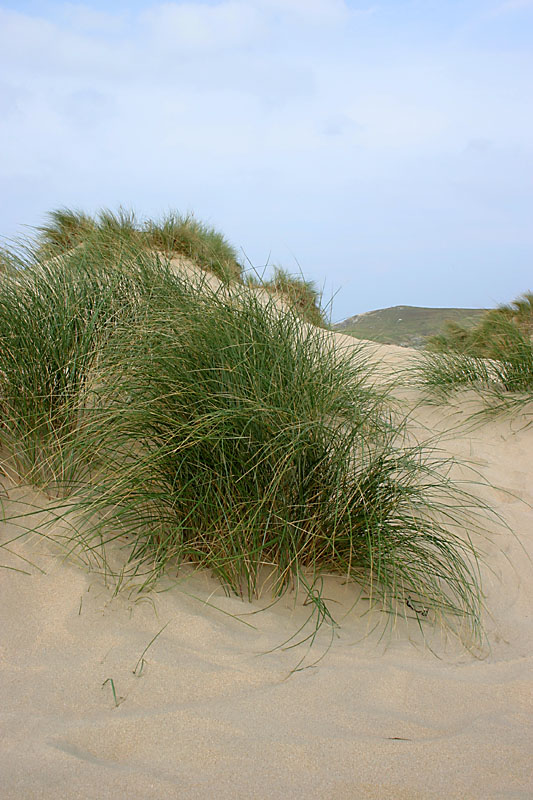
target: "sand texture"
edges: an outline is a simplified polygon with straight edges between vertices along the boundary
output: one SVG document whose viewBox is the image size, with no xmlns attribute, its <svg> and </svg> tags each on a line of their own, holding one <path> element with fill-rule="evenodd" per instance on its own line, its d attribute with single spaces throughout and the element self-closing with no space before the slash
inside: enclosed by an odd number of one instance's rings
<svg viewBox="0 0 533 800">
<path fill-rule="evenodd" d="M 361 604 L 348 614 L 357 592 L 337 578 L 327 579 L 324 593 L 341 625 L 328 651 L 330 631 L 323 627 L 312 649 L 279 647 L 306 619 L 309 613 L 288 594 L 270 608 L 268 592 L 255 605 L 226 595 L 210 575 L 194 574 L 177 584 L 161 583 L 159 592 L 139 598 L 125 587 L 116 597 L 103 578 L 64 557 L 55 543 L 37 536 L 22 537 L 0 553 L 0 579 L 0 798 L 7 800 L 210 798 L 245 800 L 269 798 L 345 798 L 349 800 L 479 800 L 533 797 L 533 434 L 527 414 L 493 419 L 470 431 L 455 427 L 466 417 L 467 409 L 422 405 L 414 411 L 412 431 L 418 438 L 448 431 L 442 447 L 469 460 L 488 483 L 475 489 L 507 522 L 512 532 L 502 529 L 484 544 L 487 562 L 484 572 L 486 645 L 481 654 L 472 654 L 438 630 L 422 633 L 415 614 L 381 636 L 373 627 L 382 622 L 383 613 L 376 609 L 361 617 Z M 375 353 L 384 370 L 397 369 L 410 354 L 405 349 L 381 346 Z M 39 503 L 39 498 L 6 484 L 1 500 L 8 516 L 20 501 Z M 0 543 L 11 539 L 23 530 L 4 522 Z M 140 665 L 142 652 L 159 632 Z M 290 674 L 303 656 L 302 670 Z M 338 344 L 354 343 L 339 335 Z"/>
</svg>

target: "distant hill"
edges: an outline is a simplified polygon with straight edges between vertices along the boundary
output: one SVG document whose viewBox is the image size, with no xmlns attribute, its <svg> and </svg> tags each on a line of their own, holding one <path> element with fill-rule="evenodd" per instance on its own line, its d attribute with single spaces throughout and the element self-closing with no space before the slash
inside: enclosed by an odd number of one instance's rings
<svg viewBox="0 0 533 800">
<path fill-rule="evenodd" d="M 334 325 L 334 329 L 355 337 L 388 344 L 418 348 L 423 347 L 427 337 L 440 333 L 446 321 L 451 320 L 467 327 L 475 325 L 485 312 L 485 309 L 451 308 L 431 308 L 407 306 L 402 305 L 368 312 L 350 317 L 343 321 Z"/>
</svg>

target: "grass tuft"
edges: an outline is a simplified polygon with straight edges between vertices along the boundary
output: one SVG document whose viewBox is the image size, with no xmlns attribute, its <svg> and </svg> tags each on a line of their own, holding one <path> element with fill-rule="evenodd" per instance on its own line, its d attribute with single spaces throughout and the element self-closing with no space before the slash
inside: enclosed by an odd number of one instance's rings
<svg viewBox="0 0 533 800">
<path fill-rule="evenodd" d="M 139 221 L 134 212 L 120 208 L 116 213 L 106 209 L 100 210 L 94 218 L 80 211 L 60 208 L 48 214 L 49 222 L 37 229 L 41 257 L 45 258 L 63 255 L 74 248 L 82 247 L 91 254 L 96 250 L 112 262 L 125 251 L 130 251 L 135 248 L 147 251 L 160 251 L 168 257 L 178 255 L 189 259 L 200 268 L 215 275 L 224 282 L 240 281 L 242 268 L 239 262 L 237 252 L 221 233 L 190 215 L 169 214 L 160 221 Z"/>
<path fill-rule="evenodd" d="M 76 248 L 53 260 L 43 260 L 31 250 L 17 254 L 17 269 L 0 274 L 0 418 L 0 444 L 4 450 L 4 468 L 17 480 L 27 480 L 41 488 L 68 489 L 70 477 L 76 471 L 78 435 L 83 418 L 93 407 L 93 377 L 102 349 L 121 321 L 133 320 L 140 302 L 147 303 L 156 283 L 164 282 L 171 274 L 157 258 L 136 250 L 124 251 L 109 270 L 107 253 L 95 248 L 88 250 Z"/>
<path fill-rule="evenodd" d="M 199 221 L 192 215 L 183 216 L 172 212 L 160 221 L 148 221 L 144 226 L 144 236 L 147 246 L 163 252 L 168 256 L 177 255 L 184 256 L 197 264 L 203 269 L 213 274 L 226 283 L 235 280 L 240 280 L 242 267 L 238 260 L 237 252 L 222 235 L 213 228 Z"/>
<path fill-rule="evenodd" d="M 505 315 L 497 314 L 477 332 L 477 346 L 466 347 L 461 351 L 457 349 L 446 352 L 426 352 L 418 358 L 414 370 L 417 382 L 436 396 L 445 399 L 459 389 L 473 389 L 485 400 L 488 410 L 495 411 L 522 407 L 533 400 L 533 342 L 530 335 Z M 481 350 L 486 356 L 475 355 Z"/>
<path fill-rule="evenodd" d="M 280 298 L 288 305 L 306 322 L 326 329 L 328 325 L 324 311 L 321 305 L 321 295 L 313 282 L 306 280 L 303 276 L 294 275 L 281 267 L 275 265 L 272 279 L 263 284 L 269 293 Z M 249 285 L 253 285 L 253 276 L 248 281 Z"/>
<path fill-rule="evenodd" d="M 80 245 L 94 234 L 97 226 L 94 219 L 80 210 L 73 210 L 66 208 L 54 210 L 48 214 L 48 224 L 36 228 L 41 246 L 41 252 L 44 257 L 48 257 L 60 255 Z"/>
<path fill-rule="evenodd" d="M 72 532 L 69 547 L 100 561 L 110 572 L 105 550 L 113 540 L 122 543 L 124 561 L 116 571 L 118 586 L 129 578 L 149 588 L 168 567 L 188 563 L 211 570 L 229 592 L 251 599 L 259 593 L 265 569 L 273 575 L 275 597 L 294 586 L 302 592 L 319 625 L 334 622 L 319 588 L 323 574 L 340 574 L 366 588 L 370 598 L 405 616 L 412 607 L 425 609 L 424 620 L 448 624 L 465 637 L 479 635 L 481 596 L 477 551 L 465 531 L 474 530 L 483 507 L 448 478 L 449 464 L 436 453 L 408 443 L 404 423 L 392 409 L 385 389 L 379 387 L 363 346 L 338 349 L 331 334 L 303 322 L 297 301 L 280 307 L 273 296 L 240 288 L 238 292 L 211 289 L 207 281 L 174 274 L 171 268 L 172 241 L 168 242 L 167 257 L 153 255 L 138 238 L 135 218 L 101 212 L 93 239 L 43 260 L 41 252 L 28 251 L 15 270 L 0 275 L 0 439 L 4 464 L 14 476 L 71 496 L 64 515 Z M 110 258 L 107 241 L 122 241 Z M 306 296 L 318 299 L 305 283 Z"/>
<path fill-rule="evenodd" d="M 321 330 L 301 325 L 299 315 L 243 293 L 238 302 L 177 280 L 173 297 L 167 294 L 165 307 L 149 308 L 135 326 L 128 325 L 114 336 L 99 364 L 99 412 L 84 428 L 86 450 L 99 459 L 99 477 L 76 506 L 92 526 L 86 535 L 99 543 L 126 534 L 132 572 L 148 571 L 144 584 L 149 584 L 171 563 L 194 563 L 215 573 L 228 591 L 251 599 L 257 594 L 263 569 L 275 570 L 274 594 L 280 595 L 291 585 L 299 585 L 316 606 L 315 579 L 327 571 L 367 584 L 371 595 L 393 608 L 411 598 L 428 608 L 433 621 L 455 616 L 458 625 L 477 629 L 480 605 L 475 548 L 458 533 L 462 524 L 472 525 L 473 500 L 456 489 L 444 476 L 444 464 L 402 441 L 403 430 L 387 410 L 387 398 L 375 387 L 364 351 L 360 347 L 338 352 Z M 318 619 L 328 619 L 323 608 L 318 608 Z"/>
</svg>

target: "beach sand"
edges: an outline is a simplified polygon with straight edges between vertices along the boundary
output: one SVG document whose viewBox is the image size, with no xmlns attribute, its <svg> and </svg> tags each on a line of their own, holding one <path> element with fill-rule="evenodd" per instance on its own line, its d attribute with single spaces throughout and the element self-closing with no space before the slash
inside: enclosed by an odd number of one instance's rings
<svg viewBox="0 0 533 800">
<path fill-rule="evenodd" d="M 526 414 L 493 419 L 470 431 L 455 429 L 469 410 L 420 405 L 414 413 L 412 428 L 419 438 L 448 430 L 443 447 L 470 462 L 491 485 L 474 488 L 509 524 L 483 543 L 487 563 L 484 569 L 486 647 L 475 655 L 438 630 L 422 633 L 415 614 L 382 633 L 383 613 L 376 608 L 361 616 L 364 600 L 349 614 L 358 593 L 340 579 L 326 578 L 324 593 L 340 626 L 331 642 L 330 629 L 324 626 L 311 650 L 279 648 L 307 618 L 309 611 L 290 592 L 270 608 L 268 593 L 253 604 L 225 595 L 219 583 L 206 574 L 193 574 L 176 584 L 163 581 L 156 592 L 139 597 L 125 587 L 116 597 L 104 578 L 65 558 L 54 542 L 37 536 L 22 537 L 0 553 L 0 577 L 0 795 L 3 800 L 198 798 L 344 798 L 351 800 L 453 800 L 533 797 L 533 461 L 533 429 Z M 384 370 L 396 371 L 409 355 L 409 350 L 382 346 L 374 351 Z M 19 502 L 42 502 L 6 484 L 2 499 L 5 515 L 11 515 Z M 21 529 L 4 522 L 0 542 L 12 539 Z M 353 341 L 338 335 L 339 345 L 353 346 Z M 140 663 L 142 652 L 159 632 Z"/>
</svg>

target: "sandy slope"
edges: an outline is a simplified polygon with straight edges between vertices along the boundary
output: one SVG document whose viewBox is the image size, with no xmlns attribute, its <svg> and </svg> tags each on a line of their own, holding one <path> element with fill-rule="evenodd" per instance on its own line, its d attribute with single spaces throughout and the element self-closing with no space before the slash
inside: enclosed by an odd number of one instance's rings
<svg viewBox="0 0 533 800">
<path fill-rule="evenodd" d="M 445 443 L 449 451 L 471 459 L 480 473 L 500 488 L 478 487 L 478 491 L 506 518 L 516 535 L 503 531 L 486 546 L 489 567 L 485 575 L 488 645 L 482 658 L 476 658 L 436 632 L 429 641 L 436 655 L 423 645 L 416 620 L 401 624 L 384 639 L 368 632 L 381 615 L 347 615 L 329 652 L 318 664 L 288 676 L 306 650 L 274 650 L 306 619 L 307 609 L 293 606 L 291 595 L 259 614 L 250 615 L 257 607 L 224 596 L 218 584 L 206 575 L 196 575 L 169 590 L 137 602 L 124 591 L 114 599 L 101 578 L 59 558 L 53 543 L 40 539 L 22 539 L 9 546 L 45 572 L 4 551 L 0 563 L 32 573 L 0 569 L 1 650 L 0 655 L 0 782 L 2 799 L 109 798 L 330 798 L 411 800 L 533 798 L 533 567 L 526 554 L 533 556 L 533 494 L 533 428 L 525 429 L 526 417 L 492 421 L 468 434 L 454 430 L 462 413 L 421 406 L 412 425 L 422 437 L 438 429 L 451 431 Z M 325 590 L 340 621 L 354 599 L 354 590 L 331 578 Z M 394 371 L 409 355 L 404 349 L 382 347 L 376 353 L 381 363 Z M 303 664 L 311 665 L 329 646 L 325 629 Z M 140 678 L 132 673 L 146 645 L 166 625 L 148 651 Z M 8 512 L 21 492 L 6 490 L 3 504 Z M 1 535 L 4 542 L 18 531 L 5 523 Z M 121 704 L 115 708 L 111 686 L 105 679 L 112 678 Z"/>
</svg>

